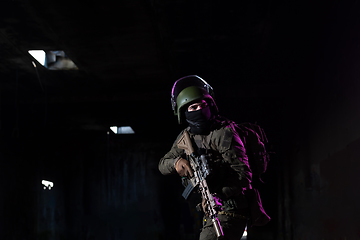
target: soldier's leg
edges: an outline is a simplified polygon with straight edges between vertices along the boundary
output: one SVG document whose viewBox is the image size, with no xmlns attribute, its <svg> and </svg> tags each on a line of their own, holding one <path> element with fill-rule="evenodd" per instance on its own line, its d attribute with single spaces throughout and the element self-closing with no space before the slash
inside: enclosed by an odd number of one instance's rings
<svg viewBox="0 0 360 240">
<path fill-rule="evenodd" d="M 224 235 L 224 236 L 223 240 L 240 240 L 241 236 L 242 236 L 246 226 L 247 220 L 245 219 L 241 219 L 235 218 L 228 216 L 220 215 L 218 216 Z M 204 225 L 200 234 L 199 240 L 216 240 L 218 239 L 216 235 L 215 231 L 209 218 L 204 218 Z"/>
<path fill-rule="evenodd" d="M 217 240 L 217 237 L 214 230 L 212 226 L 208 227 L 203 227 L 200 234 L 199 240 Z"/>
</svg>

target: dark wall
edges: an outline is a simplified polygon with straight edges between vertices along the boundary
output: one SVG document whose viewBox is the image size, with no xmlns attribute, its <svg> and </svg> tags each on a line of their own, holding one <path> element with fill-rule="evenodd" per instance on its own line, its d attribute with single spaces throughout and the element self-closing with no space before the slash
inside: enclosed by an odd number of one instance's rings
<svg viewBox="0 0 360 240">
<path fill-rule="evenodd" d="M 307 122 L 306 127 L 302 127 L 303 133 L 299 134 L 301 141 L 297 141 L 298 146 L 293 152 L 291 177 L 292 201 L 292 223 L 294 239 L 356 239 L 360 238 L 359 211 L 357 204 L 359 200 L 358 173 L 360 169 L 360 165 L 358 161 L 360 152 L 359 147 L 360 129 L 358 124 L 360 119 L 359 78 L 359 69 L 357 65 L 359 61 L 359 34 L 357 30 L 359 26 L 359 7 L 357 2 L 342 3 L 338 2 L 333 4 L 329 11 L 326 28 L 323 29 L 318 51 L 320 57 L 312 76 L 313 83 L 309 85 L 309 93 L 304 100 L 307 107 L 304 113 Z"/>
<path fill-rule="evenodd" d="M 75 129 L 70 131 L 59 126 L 55 128 L 43 126 L 30 122 L 19 125 L 20 135 L 12 136 L 12 125 L 3 121 L 3 126 L 9 126 L 2 129 L 1 160 L 1 232 L 0 239 L 178 239 L 186 233 L 180 233 L 180 227 L 188 217 L 182 215 L 190 213 L 188 208 L 181 199 L 181 184 L 178 178 L 170 177 L 164 180 L 157 169 L 158 161 L 167 150 L 171 143 L 165 146 L 151 136 L 117 135 L 103 131 L 83 131 Z M 53 181 L 54 186 L 51 190 L 42 188 L 41 180 Z M 192 224 L 186 234 L 196 234 Z M 178 237 L 169 237 L 175 233 L 179 233 Z M 3 108 L 3 113 L 10 112 Z"/>
</svg>

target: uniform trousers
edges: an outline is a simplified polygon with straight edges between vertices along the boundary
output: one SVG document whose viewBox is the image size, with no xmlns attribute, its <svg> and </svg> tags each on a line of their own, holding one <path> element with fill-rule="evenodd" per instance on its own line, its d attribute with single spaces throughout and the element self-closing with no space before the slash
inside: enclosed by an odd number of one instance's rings
<svg viewBox="0 0 360 240">
<path fill-rule="evenodd" d="M 224 234 L 224 238 L 221 239 L 224 240 L 240 240 L 243 234 L 246 227 L 247 222 L 247 218 L 237 217 L 231 216 L 223 214 L 219 214 L 218 217 L 221 226 Z M 209 217 L 204 216 L 203 221 L 203 226 L 201 230 L 199 240 L 218 240 L 213 226 L 212 221 Z"/>
</svg>

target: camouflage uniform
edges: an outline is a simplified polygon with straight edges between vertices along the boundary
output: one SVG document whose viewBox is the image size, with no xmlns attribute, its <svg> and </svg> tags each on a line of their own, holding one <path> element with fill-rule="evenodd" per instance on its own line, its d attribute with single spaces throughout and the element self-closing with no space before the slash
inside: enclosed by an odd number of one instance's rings
<svg viewBox="0 0 360 240">
<path fill-rule="evenodd" d="M 249 207 L 243 193 L 243 189 L 249 189 L 252 176 L 243 142 L 238 134 L 235 130 L 234 123 L 218 116 L 209 135 L 195 135 L 190 132 L 190 137 L 194 143 L 194 147 L 205 150 L 208 156 L 209 164 L 212 169 L 212 174 L 208 176 L 207 180 L 211 193 L 217 194 L 222 201 L 222 211 L 219 212 L 218 217 L 220 222 L 226 239 L 234 239 L 239 240 L 243 234 L 249 214 Z M 171 149 L 159 162 L 159 169 L 162 174 L 166 175 L 176 173 L 175 164 L 179 158 L 186 158 L 184 150 L 178 148 L 176 142 L 183 132 L 181 132 L 174 143 Z M 210 219 L 205 216 L 202 230 L 200 236 L 200 240 L 208 240 L 217 239 Z M 225 191 L 226 187 L 231 190 L 231 194 Z M 187 131 L 191 130 L 188 126 Z"/>
</svg>

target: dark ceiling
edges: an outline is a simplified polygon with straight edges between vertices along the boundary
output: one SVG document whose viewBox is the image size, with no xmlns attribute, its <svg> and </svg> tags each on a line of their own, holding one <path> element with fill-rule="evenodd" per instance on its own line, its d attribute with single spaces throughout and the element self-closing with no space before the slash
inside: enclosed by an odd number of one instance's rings
<svg viewBox="0 0 360 240">
<path fill-rule="evenodd" d="M 158 126 L 163 123 L 176 124 L 176 118 L 172 115 L 169 98 L 172 84 L 177 78 L 191 74 L 197 74 L 206 79 L 215 88 L 215 94 L 224 100 L 264 96 L 282 96 L 287 94 L 281 90 L 295 84 L 299 68 L 303 66 L 313 46 L 307 42 L 307 36 L 304 32 L 312 32 L 324 20 L 313 23 L 315 6 L 310 10 L 305 6 L 267 0 L 247 1 L 193 1 L 187 0 L 177 1 L 155 0 L 91 1 L 82 2 L 78 1 L 4 0 L 0 9 L 0 78 L 2 113 L 6 114 L 15 108 L 14 121 L 28 117 L 53 126 L 73 128 L 104 129 L 111 125 L 131 125 L 140 130 L 151 125 Z M 27 51 L 36 49 L 48 50 L 63 50 L 75 63 L 80 70 L 49 70 L 38 64 L 36 70 Z"/>
</svg>

